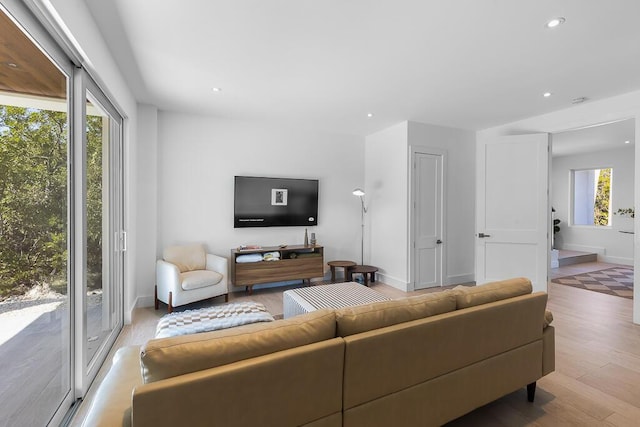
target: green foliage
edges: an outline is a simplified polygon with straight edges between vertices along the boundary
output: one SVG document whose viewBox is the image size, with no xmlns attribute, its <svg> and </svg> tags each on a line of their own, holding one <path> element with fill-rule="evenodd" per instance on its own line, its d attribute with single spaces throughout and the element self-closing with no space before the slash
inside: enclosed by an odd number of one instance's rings
<svg viewBox="0 0 640 427">
<path fill-rule="evenodd" d="M 87 289 L 98 289 L 102 287 L 102 221 L 103 217 L 102 206 L 102 163 L 103 159 L 102 152 L 102 132 L 103 126 L 102 117 L 96 116 L 87 116 L 87 123 L 87 246 Z"/>
<path fill-rule="evenodd" d="M 634 218 L 635 216 L 635 212 L 634 208 L 620 208 L 613 214 L 617 214 L 621 216 L 629 216 L 630 218 Z"/>
<path fill-rule="evenodd" d="M 68 204 L 67 168 L 68 154 L 68 129 L 66 113 L 0 105 L 0 297 L 23 292 L 27 288 L 40 283 L 65 283 L 67 274 Z M 101 283 L 102 240 L 102 118 L 89 116 L 87 124 L 87 247 L 89 272 L 95 283 L 89 283 L 90 288 Z"/>
<path fill-rule="evenodd" d="M 608 226 L 609 222 L 610 192 L 611 182 L 611 168 L 606 169 L 601 169 L 599 174 L 595 200 L 594 207 L 594 224 Z"/>
<path fill-rule="evenodd" d="M 66 113 L 4 106 L 0 106 L 0 193 L 0 296 L 66 275 L 67 245 L 67 122 Z"/>
</svg>

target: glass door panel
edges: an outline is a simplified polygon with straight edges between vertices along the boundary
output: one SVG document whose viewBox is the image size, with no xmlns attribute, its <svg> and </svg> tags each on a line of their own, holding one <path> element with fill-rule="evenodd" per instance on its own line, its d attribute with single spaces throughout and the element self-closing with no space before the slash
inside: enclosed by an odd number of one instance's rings
<svg viewBox="0 0 640 427">
<path fill-rule="evenodd" d="M 71 306 L 70 243 L 69 128 L 68 76 L 0 8 L 0 142 L 0 425 L 37 426 L 48 425 L 57 414 L 66 412 L 71 401 L 72 373 Z"/>
<path fill-rule="evenodd" d="M 123 269 L 122 265 L 123 249 L 120 243 L 122 225 L 121 194 L 121 171 L 118 161 L 120 157 L 120 119 L 108 107 L 104 107 L 106 101 L 87 75 L 84 74 L 86 89 L 85 124 L 85 141 L 86 227 L 86 279 L 84 293 L 85 354 L 87 383 L 91 381 L 122 325 L 122 285 Z"/>
<path fill-rule="evenodd" d="M 109 137 L 109 117 L 91 101 L 87 100 L 86 130 L 87 140 L 86 180 L 87 184 L 87 240 L 86 245 L 87 251 L 86 314 L 87 336 L 86 345 L 89 364 L 112 329 L 114 325 L 110 310 L 110 285 L 108 263 L 110 241 L 109 237 L 108 205 Z"/>
</svg>

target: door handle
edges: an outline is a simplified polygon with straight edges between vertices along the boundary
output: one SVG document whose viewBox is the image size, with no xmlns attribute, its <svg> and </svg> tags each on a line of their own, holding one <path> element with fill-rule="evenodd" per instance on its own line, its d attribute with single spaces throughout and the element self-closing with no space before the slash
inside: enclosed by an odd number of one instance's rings
<svg viewBox="0 0 640 427">
<path fill-rule="evenodd" d="M 442 244 L 442 240 L 438 239 L 436 242 L 436 244 Z"/>
<path fill-rule="evenodd" d="M 485 234 L 481 232 L 481 233 L 478 234 L 478 237 L 481 238 L 491 237 L 490 235 L 486 234 Z"/>
</svg>

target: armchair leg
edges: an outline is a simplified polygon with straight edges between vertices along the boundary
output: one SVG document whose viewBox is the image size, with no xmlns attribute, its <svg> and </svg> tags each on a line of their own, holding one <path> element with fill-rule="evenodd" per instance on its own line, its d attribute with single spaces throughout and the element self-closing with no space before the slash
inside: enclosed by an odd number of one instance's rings
<svg viewBox="0 0 640 427">
<path fill-rule="evenodd" d="M 168 313 L 172 313 L 173 309 L 172 302 L 172 292 L 169 292 L 168 305 Z"/>
<path fill-rule="evenodd" d="M 158 310 L 159 308 L 159 301 L 157 295 L 157 286 L 156 284 L 154 291 L 154 304 L 155 310 Z"/>
</svg>

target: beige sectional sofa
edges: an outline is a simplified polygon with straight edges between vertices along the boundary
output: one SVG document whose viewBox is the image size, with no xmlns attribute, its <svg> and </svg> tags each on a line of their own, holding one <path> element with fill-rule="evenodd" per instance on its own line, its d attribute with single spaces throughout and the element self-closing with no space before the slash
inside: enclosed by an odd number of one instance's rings
<svg viewBox="0 0 640 427">
<path fill-rule="evenodd" d="M 98 389 L 84 426 L 134 425 L 139 426 L 187 425 L 192 426 L 422 426 L 442 424 L 527 385 L 532 401 L 536 380 L 554 370 L 554 333 L 546 307 L 547 293 L 531 293 L 531 282 L 520 278 L 474 287 L 464 288 L 338 310 L 321 310 L 289 319 L 250 325 L 219 331 L 152 340 L 142 347 L 124 347 L 116 353 L 112 367 Z"/>
</svg>

